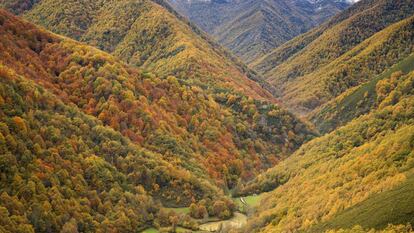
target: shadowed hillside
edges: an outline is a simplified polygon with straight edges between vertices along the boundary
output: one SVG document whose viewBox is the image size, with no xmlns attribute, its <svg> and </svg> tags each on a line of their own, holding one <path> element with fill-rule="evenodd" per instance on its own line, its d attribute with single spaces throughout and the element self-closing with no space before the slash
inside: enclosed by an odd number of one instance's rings
<svg viewBox="0 0 414 233">
<path fill-rule="evenodd" d="M 292 1 L 288 0 L 274 0 L 256 1 L 252 0 L 232 1 L 206 1 L 168 0 L 178 11 L 189 18 L 189 20 L 214 37 L 219 43 L 228 48 L 243 60 L 244 62 L 249 63 L 296 36 L 318 25 L 337 13 L 350 6 L 346 1 L 333 1 L 329 0 L 312 2 L 305 0 Z"/>
</svg>

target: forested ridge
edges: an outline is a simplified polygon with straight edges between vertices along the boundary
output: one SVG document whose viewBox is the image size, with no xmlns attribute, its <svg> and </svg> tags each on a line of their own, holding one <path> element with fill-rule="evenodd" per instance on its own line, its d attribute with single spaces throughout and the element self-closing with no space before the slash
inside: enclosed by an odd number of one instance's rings
<svg viewBox="0 0 414 233">
<path fill-rule="evenodd" d="M 309 117 L 315 124 L 322 133 L 329 132 L 345 124 L 361 115 L 366 114 L 377 107 L 381 98 L 378 96 L 389 90 L 388 85 L 387 78 L 393 75 L 393 76 L 397 77 L 414 69 L 414 55 L 412 54 L 407 57 L 371 80 L 356 87 L 351 88 L 326 104 L 312 111 Z M 378 85 L 383 85 L 381 89 L 376 88 Z M 382 93 L 377 93 L 380 89 Z"/>
<path fill-rule="evenodd" d="M 315 2 L 304 0 L 291 1 L 281 0 L 272 0 L 256 1 L 252 0 L 230 1 L 205 1 L 169 0 L 167 1 L 179 12 L 188 17 L 189 20 L 211 35 L 221 44 L 229 49 L 243 61 L 247 64 L 264 55 L 294 37 L 320 24 L 337 13 L 347 8 L 350 4 L 345 1 L 332 1 L 330 0 Z"/>
<path fill-rule="evenodd" d="M 156 88 L 151 93 L 163 105 L 158 105 L 159 111 L 171 111 L 180 115 L 178 121 L 188 123 L 177 127 L 188 127 L 164 135 L 158 130 L 151 138 L 144 135 L 131 135 L 138 140 L 142 136 L 152 143 L 152 147 L 166 144 L 183 158 L 199 158 L 195 161 L 204 160 L 203 165 L 192 165 L 196 168 L 207 164 L 209 174 L 222 183 L 224 170 L 231 170 L 227 182 L 231 188 L 240 177 L 245 180 L 251 178 L 261 170 L 266 169 L 291 152 L 315 134 L 311 128 L 293 115 L 276 105 L 276 101 L 271 94 L 250 78 L 257 79 L 254 74 L 213 43 L 205 39 L 203 35 L 169 11 L 151 1 L 85 1 L 81 2 L 69 1 L 53 1 L 45 0 L 37 3 L 29 10 L 24 13 L 24 17 L 40 24 L 54 31 L 88 43 L 113 54 L 133 66 L 138 67 L 143 71 L 147 83 L 151 80 L 157 80 Z M 83 94 L 78 89 L 73 98 L 77 101 L 91 91 L 85 89 Z M 127 131 L 143 130 L 133 122 L 129 122 L 128 127 L 133 126 Z M 176 133 L 184 134 L 188 133 L 192 135 L 189 141 L 190 136 L 175 138 Z M 74 72 L 57 72 L 62 76 L 71 76 Z M 171 120 L 166 120 L 167 128 L 173 129 Z M 111 118 L 105 110 L 101 116 Z M 199 141 L 203 141 L 204 146 L 195 146 Z M 238 170 L 242 167 L 250 167 L 243 172 Z M 156 148 L 161 153 L 167 152 L 162 148 Z M 227 160 L 226 169 L 220 165 Z M 151 131 L 157 127 L 148 128 L 144 131 Z M 110 89 L 107 82 L 101 84 Z M 149 88 L 146 83 L 141 89 Z M 123 121 L 122 117 L 114 121 Z M 186 144 L 178 149 L 174 147 Z M 89 103 L 89 98 L 82 101 Z M 80 81 L 72 77 L 74 82 Z M 188 94 L 195 98 L 187 98 Z M 106 75 L 112 70 L 108 69 Z M 152 103 L 152 97 L 148 100 Z"/>
<path fill-rule="evenodd" d="M 160 76 L 173 75 L 187 80 L 206 89 L 226 89 L 238 91 L 248 96 L 258 99 L 275 101 L 271 94 L 272 88 L 259 78 L 257 74 L 249 69 L 230 54 L 212 41 L 198 29 L 181 17 L 162 0 L 155 1 L 149 0 L 133 1 L 129 0 L 115 1 L 85 1 L 41 0 L 32 5 L 29 9 L 20 13 L 27 19 L 53 32 L 84 42 L 115 55 L 130 64 L 155 73 Z M 13 0 L 7 0 L 2 4 L 6 7 L 12 4 Z M 14 10 L 13 7 L 7 9 Z"/>
<path fill-rule="evenodd" d="M 361 1 L 317 29 L 296 38 L 282 46 L 257 63 L 256 67 L 264 72 L 271 82 L 280 87 L 281 97 L 290 108 L 301 114 L 307 114 L 309 118 L 324 135 L 303 145 L 291 156 L 239 189 L 238 195 L 249 195 L 265 192 L 257 210 L 243 231 L 250 232 L 412 232 L 413 212 L 411 201 L 411 192 L 413 169 L 413 86 L 413 6 L 411 1 Z"/>
<path fill-rule="evenodd" d="M 332 98 L 337 96 L 349 89 L 371 80 L 371 79 L 380 74 L 397 62 L 403 59 L 412 53 L 413 49 L 413 40 L 414 16 L 392 25 L 374 35 L 337 59 L 333 60 L 330 64 L 308 75 L 304 75 L 294 82 L 286 85 L 286 89 L 291 91 L 283 98 L 291 99 L 290 104 L 297 106 L 300 111 L 301 107 L 305 109 L 313 109 L 324 104 Z M 309 84 L 319 78 L 319 83 L 309 87 Z"/>
<path fill-rule="evenodd" d="M 251 184 L 244 187 L 244 192 L 253 193 L 268 191 L 255 218 L 251 219 L 247 232 L 257 228 L 265 227 L 266 232 L 308 230 L 312 225 L 329 221 L 340 212 L 368 199 L 374 194 L 379 193 L 392 189 L 405 181 L 413 173 L 413 105 L 413 83 L 414 73 L 405 74 L 397 73 L 383 80 L 377 87 L 379 102 L 378 107 L 370 113 L 362 116 L 342 127 L 322 137 L 311 141 L 303 146 L 291 156 L 265 173 L 257 177 Z M 400 224 L 412 223 L 412 218 L 402 223 L 397 219 L 385 218 L 385 224 L 391 223 Z M 400 206 L 398 212 L 409 211 L 407 206 Z M 383 208 L 385 213 L 393 208 Z M 386 85 L 388 91 L 383 91 Z M 370 211 L 366 209 L 360 211 Z"/>
<path fill-rule="evenodd" d="M 253 67 L 264 74 L 266 82 L 259 73 L 250 69 L 193 24 L 178 13 L 165 0 L 81 0 L 5 0 L 0 4 L 0 39 L 0 232 L 197 232 L 201 231 L 250 232 L 408 233 L 413 231 L 414 217 L 413 193 L 414 173 L 414 7 L 411 0 L 362 0 L 320 26 L 280 46 L 265 56 L 254 61 Z M 256 23 L 256 8 L 239 19 L 237 23 Z M 332 1 L 307 1 L 302 7 L 328 4 L 332 8 Z M 265 10 L 278 11 L 269 5 L 272 1 L 265 1 L 258 6 L 270 6 Z M 258 52 L 257 48 L 250 42 L 252 52 Z M 230 2 L 220 2 L 224 7 Z"/>
<path fill-rule="evenodd" d="M 160 211 L 160 206 L 183 207 L 196 203 L 206 209 L 210 217 L 229 218 L 235 209 L 234 203 L 223 195 L 222 189 L 232 188 L 240 182 L 251 179 L 259 172 L 278 162 L 301 144 L 316 135 L 311 129 L 292 114 L 271 103 L 254 99 L 235 92 L 221 92 L 212 94 L 173 76 L 160 77 L 118 61 L 115 57 L 99 50 L 38 28 L 1 10 L 0 19 L 0 45 L 4 111 L 1 118 L 5 125 L 4 135 L 6 143 L 4 163 L 11 161 L 17 165 L 9 170 L 5 165 L 1 175 L 5 176 L 3 193 L 20 202 L 23 209 L 18 213 L 13 212 L 14 206 L 10 206 L 4 216 L 16 225 L 23 221 L 29 233 L 33 227 L 36 232 L 61 230 L 66 223 L 79 226 L 85 223 L 83 217 L 88 216 L 89 225 L 78 230 L 90 232 L 99 231 L 108 224 L 107 229 L 120 229 L 114 222 L 122 215 L 125 219 L 136 218 L 136 222 L 126 221 L 127 229 L 142 229 L 151 225 L 162 227 L 180 224 L 191 228 L 197 225 L 190 219 L 181 219 L 173 214 Z M 102 203 L 109 205 L 103 210 L 88 208 L 74 211 L 74 216 L 55 213 L 58 207 L 51 205 L 50 181 L 57 178 L 56 188 L 73 194 L 61 197 L 74 205 L 91 202 L 89 194 L 94 190 Z M 27 217 L 40 202 L 34 194 L 25 199 L 19 194 L 18 187 L 5 187 L 15 179 L 21 179 L 25 188 L 39 185 L 46 207 L 38 211 L 52 212 L 50 219 L 39 215 L 33 218 Z M 75 186 L 65 186 L 64 179 L 71 179 L 74 173 L 78 174 L 84 192 L 74 196 Z M 119 200 L 127 203 L 120 213 L 114 209 Z M 30 132 L 27 136 L 15 128 L 19 125 Z M 65 174 L 61 177 L 53 177 L 57 169 Z M 35 147 L 34 137 L 43 143 Z M 117 197 L 107 200 L 110 191 Z M 127 197 L 122 198 L 122 192 L 127 193 Z M 15 221 L 13 215 L 22 217 Z M 130 202 L 138 203 L 134 206 L 129 206 Z M 123 211 L 136 213 L 121 214 Z M 69 167 L 67 172 L 61 169 Z M 141 202 L 138 197 L 147 201 Z"/>
<path fill-rule="evenodd" d="M 282 101 L 290 108 L 301 114 L 306 114 L 315 108 L 327 102 L 331 97 L 335 97 L 349 88 L 361 84 L 376 75 L 384 71 L 399 60 L 411 53 L 412 49 L 412 37 L 406 33 L 412 33 L 411 23 L 397 31 L 391 31 L 392 25 L 412 15 L 414 8 L 411 0 L 399 0 L 395 1 L 381 0 L 379 1 L 363 1 L 359 2 L 324 24 L 317 28 L 284 44 L 255 63 L 254 68 L 262 72 L 270 83 L 279 89 Z M 378 45 L 378 39 L 383 40 L 382 45 Z"/>
<path fill-rule="evenodd" d="M 396 74 L 384 80 L 377 87 L 377 91 L 381 93 L 378 108 L 374 111 L 357 119 L 329 134 L 304 145 L 290 157 L 264 174 L 259 176 L 256 181 L 245 187 L 246 192 L 272 191 L 265 197 L 259 215 L 251 221 L 251 227 L 255 228 L 267 225 L 266 229 L 270 232 L 289 231 L 301 229 L 305 231 L 314 224 L 328 221 L 339 212 L 367 199 L 373 194 L 388 190 L 405 181 L 413 172 L 413 107 L 413 71 L 406 75 Z M 402 213 L 407 205 L 396 211 Z M 391 217 L 385 219 L 391 222 Z M 384 89 L 384 85 L 391 88 Z"/>
</svg>

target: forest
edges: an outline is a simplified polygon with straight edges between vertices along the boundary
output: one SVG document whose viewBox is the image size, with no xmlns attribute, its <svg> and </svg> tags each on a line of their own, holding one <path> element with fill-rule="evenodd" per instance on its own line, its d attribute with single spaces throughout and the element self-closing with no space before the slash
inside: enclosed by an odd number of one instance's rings
<svg viewBox="0 0 414 233">
<path fill-rule="evenodd" d="M 215 38 L 165 0 L 81 0 L 5 0 L 0 2 L 0 139 L 0 232 L 10 233 L 149 232 L 215 232 L 248 233 L 252 232 L 403 233 L 413 232 L 414 216 L 413 194 L 414 174 L 414 6 L 411 0 L 362 0 L 352 4 L 339 1 L 305 2 L 300 8 L 312 7 L 311 17 L 322 24 L 303 34 L 264 52 L 253 51 L 256 57 L 249 65 L 244 64 L 242 56 L 221 45 Z M 246 32 L 264 25 L 256 16 L 285 5 L 285 0 L 272 4 L 241 0 L 225 4 L 244 4 L 237 7 L 255 7 L 235 29 Z M 329 19 L 325 9 L 318 14 L 315 9 L 323 6 L 309 4 L 326 4 L 338 14 Z M 260 46 L 246 40 L 249 50 Z M 294 10 L 284 13 L 299 16 Z M 347 9 L 333 7 L 346 5 Z"/>
<path fill-rule="evenodd" d="M 79 230 L 91 232 L 97 231 L 107 215 L 109 227 L 118 218 L 114 209 L 122 195 L 108 201 L 108 209 L 98 215 L 97 208 L 82 209 L 82 200 L 92 202 L 89 192 L 95 191 L 96 202 L 105 204 L 108 193 L 130 192 L 134 195 L 144 195 L 147 201 L 129 199 L 123 200 L 128 205 L 131 201 L 138 206 L 125 206 L 127 212 L 141 209 L 141 203 L 149 207 L 148 213 L 136 213 L 147 217 L 137 217 L 138 222 L 129 223 L 129 229 L 142 229 L 150 225 L 171 226 L 170 215 L 161 210 L 159 206 L 178 207 L 194 205 L 203 210 L 193 216 L 201 219 L 204 215 L 230 218 L 235 209 L 234 203 L 224 196 L 222 188 L 232 188 L 241 180 L 251 180 L 254 175 L 280 160 L 304 141 L 313 137 L 316 133 L 292 114 L 272 103 L 254 99 L 235 92 L 221 92 L 213 95 L 172 76 L 158 77 L 149 71 L 142 71 L 118 61 L 111 55 L 71 40 L 57 36 L 18 19 L 3 10 L 0 15 L 1 33 L 0 51 L 1 55 L 3 91 L 2 95 L 4 114 L 2 118 L 7 126 L 3 135 L 13 147 L 7 149 L 8 155 L 21 155 L 22 157 L 7 156 L 4 163 L 11 159 L 15 161 L 17 169 L 5 174 L 4 187 L 18 175 L 15 171 L 22 171 L 21 179 L 28 184 L 23 187 L 40 186 L 43 198 L 53 200 L 50 190 L 54 171 L 60 171 L 66 175 L 55 177 L 57 186 L 72 194 L 62 197 L 80 206 L 78 210 L 91 216 L 89 225 Z M 50 219 L 42 218 L 42 225 L 33 224 L 35 232 L 59 231 L 68 218 L 54 214 Z M 68 174 L 77 174 L 86 195 L 73 197 L 76 186 L 65 187 L 65 180 L 72 178 Z M 22 138 L 26 133 L 11 136 L 10 127 L 14 129 L 18 126 L 26 131 L 32 131 L 30 139 Z M 32 193 L 21 205 L 32 209 L 38 200 Z M 8 187 L 7 194 L 10 198 L 22 199 L 17 188 Z M 83 225 L 83 217 L 77 216 L 71 224 Z M 66 164 L 71 170 L 65 172 L 60 163 Z M 75 118 L 74 114 L 82 115 L 86 120 Z M 36 219 L 20 220 L 33 223 Z M 88 164 L 76 164 L 77 159 Z M 188 224 L 195 224 L 187 220 L 179 220 Z M 57 210 L 53 205 L 50 209 L 53 213 Z M 126 214 L 125 219 L 136 218 Z M 24 210 L 17 215 L 27 215 Z M 7 211 L 12 212 L 15 207 L 10 207 Z M 35 139 L 42 142 L 36 146 Z M 34 167 L 26 171 L 28 165 Z M 272 151 L 279 151 L 277 156 Z M 256 140 L 251 139 L 254 134 Z"/>
<path fill-rule="evenodd" d="M 303 146 L 291 156 L 263 174 L 258 176 L 254 182 L 244 188 L 245 193 L 255 193 L 263 191 L 270 191 L 262 201 L 260 213 L 256 218 L 251 220 L 251 228 L 266 227 L 270 232 L 304 230 L 316 223 L 327 221 L 341 211 L 369 198 L 371 194 L 391 189 L 405 181 L 413 172 L 414 131 L 413 126 L 413 88 L 414 72 L 404 75 L 396 74 L 378 84 L 377 91 L 383 90 L 383 85 L 390 86 L 389 92 L 381 96 L 378 108 L 340 128 Z M 412 218 L 408 220 L 412 223 Z"/>
<path fill-rule="evenodd" d="M 414 10 L 412 0 L 386 1 L 388 0 L 373 1 L 367 0 L 356 4 L 322 25 L 288 42 L 256 61 L 253 67 L 263 73 L 266 79 L 276 87 L 289 109 L 299 114 L 306 115 L 315 108 L 324 104 L 331 98 L 339 95 L 349 88 L 357 86 L 373 76 L 381 73 L 392 65 L 412 52 L 412 24 L 408 18 L 413 14 Z M 402 27 L 403 19 L 406 19 L 406 25 Z"/>
</svg>

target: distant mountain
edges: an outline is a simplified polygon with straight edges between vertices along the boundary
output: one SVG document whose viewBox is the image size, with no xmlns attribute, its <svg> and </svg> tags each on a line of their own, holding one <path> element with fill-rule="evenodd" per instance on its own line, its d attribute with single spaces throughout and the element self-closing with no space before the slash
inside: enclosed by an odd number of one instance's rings
<svg viewBox="0 0 414 233">
<path fill-rule="evenodd" d="M 252 61 L 285 42 L 300 34 L 305 32 L 346 8 L 351 4 L 347 1 L 322 0 L 320 1 L 296 0 L 266 0 L 262 1 L 252 0 L 168 0 L 170 4 L 182 14 L 188 17 L 190 21 L 194 23 L 202 29 L 207 32 L 247 63 Z"/>
</svg>

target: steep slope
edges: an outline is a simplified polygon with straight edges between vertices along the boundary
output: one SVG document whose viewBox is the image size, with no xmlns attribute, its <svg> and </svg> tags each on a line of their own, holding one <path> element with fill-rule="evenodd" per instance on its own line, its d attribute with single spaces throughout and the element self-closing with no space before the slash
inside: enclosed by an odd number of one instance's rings
<svg viewBox="0 0 414 233">
<path fill-rule="evenodd" d="M 266 194 L 260 206 L 258 214 L 250 222 L 250 226 L 246 232 L 263 227 L 264 232 L 287 232 L 299 230 L 307 230 L 313 225 L 328 222 L 341 212 L 367 200 L 372 195 L 393 189 L 406 182 L 407 177 L 411 177 L 414 170 L 414 123 L 413 119 L 414 108 L 414 71 L 408 74 L 386 79 L 390 87 L 381 98 L 381 102 L 376 110 L 355 120 L 331 133 L 307 143 L 290 157 L 263 175 L 259 176 L 255 182 L 245 188 L 245 192 L 272 191 Z M 381 227 L 393 222 L 391 209 L 382 209 L 386 214 L 380 225 L 373 227 Z M 405 206 L 401 211 L 411 211 L 409 206 Z M 399 198 L 398 194 L 390 198 Z M 393 199 L 389 202 L 397 202 L 397 199 Z M 375 218 L 368 221 L 374 222 Z"/>
<path fill-rule="evenodd" d="M 330 220 L 324 223 L 311 228 L 308 232 L 322 232 L 331 229 L 349 229 L 356 225 L 358 225 L 366 229 L 384 229 L 390 224 L 396 225 L 401 224 L 414 224 L 414 202 L 412 201 L 414 197 L 414 180 L 412 176 L 401 184 L 394 188 L 378 194 L 373 195 L 366 200 L 340 213 Z"/>
<path fill-rule="evenodd" d="M 58 76 L 51 76 L 57 72 L 66 72 L 63 59 L 73 55 L 79 58 L 86 58 L 70 52 L 67 47 L 88 52 L 95 56 L 101 56 L 94 65 L 100 66 L 105 59 L 110 62 L 111 57 L 93 49 L 59 37 L 38 29 L 0 10 L 0 155 L 0 207 L 1 217 L 0 231 L 5 232 L 71 232 L 75 231 L 90 232 L 110 231 L 131 232 L 156 224 L 163 226 L 171 224 L 160 221 L 159 213 L 160 207 L 159 201 L 173 205 L 187 205 L 193 201 L 205 198 L 226 200 L 221 192 L 208 181 L 164 160 L 162 155 L 138 146 L 120 133 L 91 114 L 87 114 L 69 100 L 75 97 L 56 88 L 62 80 L 69 84 L 69 78 L 59 80 Z M 81 74 L 82 69 L 71 64 L 69 68 Z M 61 61 L 60 71 L 46 68 L 51 68 Z M 56 56 L 52 60 L 48 56 L 51 49 Z M 103 89 L 95 82 L 97 90 Z M 83 71 L 92 71 L 85 66 Z M 66 91 L 76 92 L 67 87 Z M 126 92 L 130 96 L 134 94 Z"/>
<path fill-rule="evenodd" d="M 360 226 L 357 225 L 350 229 L 337 229 L 325 231 L 328 233 L 396 233 L 394 232 L 403 233 L 409 233 L 413 231 L 412 227 L 408 224 L 409 225 L 390 225 L 388 226 L 384 229 L 379 230 L 373 229 L 364 229 Z"/>
<path fill-rule="evenodd" d="M 259 77 L 237 61 L 218 46 L 213 43 L 202 33 L 182 19 L 162 0 L 157 1 L 145 0 L 134 1 L 130 0 L 114 1 L 85 1 L 41 0 L 24 14 L 25 18 L 52 31 L 92 45 L 117 56 L 129 63 L 162 76 L 172 75 L 189 80 L 200 86 L 213 89 L 231 89 L 252 97 L 258 99 L 274 101 L 271 94 L 254 81 L 260 81 Z"/>
<path fill-rule="evenodd" d="M 283 43 L 321 23 L 332 16 L 349 6 L 350 3 L 338 1 L 327 1 L 287 0 L 282 1 L 278 0 L 255 1 L 251 0 L 233 1 L 205 1 L 169 0 L 170 3 L 181 13 L 189 18 L 189 20 L 211 35 L 224 46 L 228 48 L 241 58 L 244 62 L 248 63 L 262 56 L 270 50 L 275 48 Z"/>
<path fill-rule="evenodd" d="M 315 109 L 309 116 L 312 122 L 316 125 L 320 132 L 324 133 L 329 132 L 340 126 L 344 125 L 354 119 L 364 114 L 366 114 L 377 107 L 378 103 L 381 99 L 377 91 L 386 92 L 388 91 L 387 83 L 381 83 L 383 79 L 387 79 L 393 75 L 396 77 L 414 70 L 414 55 L 412 54 L 383 73 L 379 75 L 370 81 L 354 88 L 350 89 L 321 107 L 322 108 Z M 382 86 L 386 89 L 377 89 L 378 85 Z"/>
<path fill-rule="evenodd" d="M 16 29 L 10 29 L 18 35 L 3 35 L 10 36 L 3 46 L 2 59 L 7 64 L 18 66 L 25 75 L 40 82 L 66 101 L 75 104 L 85 112 L 99 118 L 103 123 L 120 132 L 134 142 L 162 155 L 168 160 L 193 172 L 200 177 L 208 177 L 214 179 L 219 185 L 231 187 L 241 178 L 245 180 L 250 179 L 260 171 L 267 168 L 288 154 L 314 134 L 308 126 L 300 121 L 291 114 L 277 106 L 232 93 L 211 95 L 196 87 L 172 77 L 160 78 L 148 73 L 143 73 L 116 61 L 116 59 L 100 51 L 68 40 L 58 43 L 47 43 L 47 39 L 30 34 L 31 30 L 27 29 L 31 43 L 24 46 L 10 42 L 19 40 L 21 32 Z M 34 71 L 24 69 L 28 64 L 37 64 Z"/>
<path fill-rule="evenodd" d="M 404 0 L 392 1 L 388 0 L 372 1 L 361 1 L 320 27 L 285 44 L 255 63 L 254 67 L 264 73 L 269 82 L 280 89 L 281 96 L 288 106 L 300 113 L 305 114 L 351 87 L 371 79 L 388 68 L 395 63 L 395 59 L 401 59 L 411 53 L 412 46 L 410 34 L 405 36 L 405 32 L 412 32 L 411 23 L 406 21 L 407 25 L 400 27 L 393 24 L 414 14 L 414 8 L 411 0 Z M 378 57 L 379 61 L 373 61 L 374 57 Z M 356 67 L 361 64 L 364 67 Z"/>
<path fill-rule="evenodd" d="M 313 130 L 287 111 L 273 104 L 273 98 L 255 82 L 246 77 L 253 74 L 234 61 L 201 35 L 195 33 L 192 28 L 170 13 L 161 6 L 150 1 L 106 1 L 104 5 L 99 2 L 49 1 L 41 1 L 31 10 L 26 13 L 25 17 L 54 30 L 71 36 L 111 52 L 131 64 L 159 75 L 160 79 L 155 79 L 151 73 L 142 74 L 145 83 L 138 91 L 148 99 L 142 103 L 148 105 L 157 104 L 149 115 L 135 113 L 139 119 L 131 119 L 129 109 L 122 109 L 125 116 L 114 116 L 116 111 L 106 110 L 102 115 L 110 123 L 142 144 L 148 144 L 159 153 L 171 153 L 170 158 L 180 158 L 180 163 L 185 163 L 187 168 L 205 173 L 219 182 L 220 185 L 232 187 L 240 177 L 244 180 L 250 179 L 260 171 L 273 165 L 286 156 L 315 134 Z M 89 90 L 81 93 L 76 89 L 74 102 L 81 100 L 82 108 L 89 108 L 90 99 L 83 99 Z M 74 74 L 58 71 L 55 75 L 67 77 Z M 101 100 L 95 98 L 92 106 Z M 127 126 L 120 124 L 128 119 Z M 108 83 L 104 81 L 103 85 L 109 88 Z M 87 65 L 82 60 L 79 65 Z M 57 88 L 67 88 L 64 84 Z M 161 112 L 164 117 L 156 117 Z M 76 79 L 72 77 L 72 82 L 77 83 Z M 107 71 L 103 77 L 109 76 Z M 94 114 L 102 114 L 101 110 Z"/>
<path fill-rule="evenodd" d="M 184 170 L 171 165 L 162 159 L 161 155 L 149 152 L 132 144 L 129 140 L 111 128 L 103 126 L 99 120 L 82 113 L 75 107 L 66 105 L 60 101 L 58 97 L 6 67 L 0 62 L 0 95 L 2 112 L 0 110 L 0 150 L 1 154 L 0 171 L 1 178 L 0 187 L 0 208 L 1 216 L 0 232 L 56 232 L 73 229 L 84 232 L 117 231 L 131 232 L 137 229 L 142 229 L 159 221 L 159 211 L 161 207 L 157 200 L 151 197 L 161 197 L 165 200 L 179 196 L 183 203 L 190 202 L 192 197 L 199 198 L 210 188 Z M 212 197 L 218 194 L 217 190 L 210 189 Z M 157 190 L 154 186 L 163 187 Z"/>
</svg>

